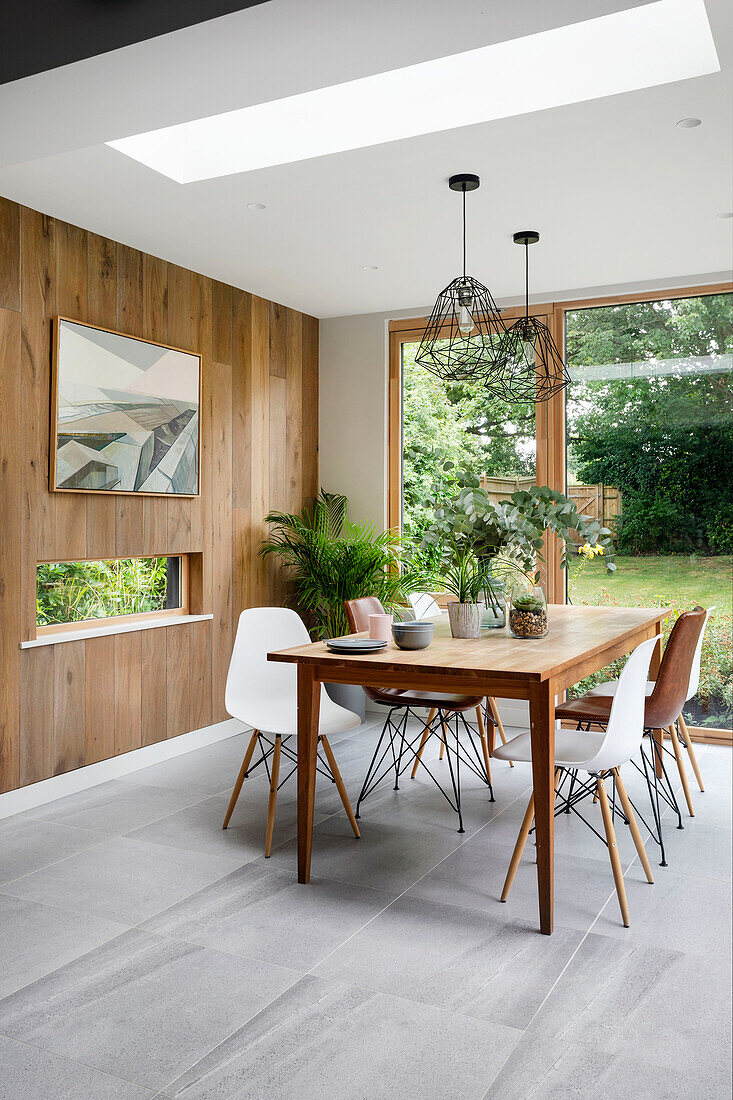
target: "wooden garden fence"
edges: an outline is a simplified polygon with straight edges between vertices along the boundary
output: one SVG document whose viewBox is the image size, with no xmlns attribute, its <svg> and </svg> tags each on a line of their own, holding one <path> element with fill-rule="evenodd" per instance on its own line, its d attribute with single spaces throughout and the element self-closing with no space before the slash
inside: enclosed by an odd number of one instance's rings
<svg viewBox="0 0 733 1100">
<path fill-rule="evenodd" d="M 575 504 L 580 514 L 589 519 L 596 519 L 604 526 L 609 526 L 611 521 L 621 513 L 621 492 L 614 487 L 602 483 L 597 485 L 569 484 L 567 488 L 567 495 Z M 508 498 L 516 491 L 528 489 L 536 483 L 535 478 L 511 478 L 489 477 L 482 475 L 480 480 L 482 488 L 486 490 L 492 503 L 497 503 Z"/>
</svg>

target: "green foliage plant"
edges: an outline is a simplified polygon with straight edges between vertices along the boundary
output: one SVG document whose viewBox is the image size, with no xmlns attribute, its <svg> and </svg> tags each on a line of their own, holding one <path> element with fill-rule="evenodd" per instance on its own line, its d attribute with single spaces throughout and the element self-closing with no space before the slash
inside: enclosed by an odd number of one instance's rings
<svg viewBox="0 0 733 1100">
<path fill-rule="evenodd" d="M 457 543 L 452 546 L 445 570 L 440 577 L 441 586 L 447 592 L 456 596 L 459 603 L 477 603 L 487 586 L 487 566 L 477 559 L 471 547 L 465 543 Z"/>
<path fill-rule="evenodd" d="M 463 489 L 452 503 L 439 505 L 435 508 L 433 522 L 424 535 L 423 543 L 429 547 L 444 547 L 449 562 L 455 557 L 456 547 L 466 547 L 482 565 L 485 578 L 498 577 L 505 572 L 537 577 L 537 563 L 542 561 L 543 536 L 545 531 L 551 531 L 558 539 L 562 548 L 561 565 L 567 567 L 568 546 L 575 531 L 583 538 L 589 546 L 602 548 L 607 572 L 615 572 L 613 538 L 609 529 L 579 513 L 573 501 L 558 491 L 542 485 L 516 492 L 507 500 L 494 504 L 482 487 L 471 486 Z"/>
<path fill-rule="evenodd" d="M 394 529 L 378 532 L 372 523 L 353 523 L 348 519 L 346 497 L 321 491 L 313 504 L 296 515 L 273 510 L 265 517 L 272 530 L 260 547 L 260 556 L 275 555 L 286 569 L 291 586 L 289 600 L 304 618 L 312 632 L 318 638 L 338 637 L 350 633 L 344 607 L 345 601 L 366 596 L 376 596 L 387 611 L 395 612 L 404 604 L 410 592 L 421 590 L 431 581 L 424 571 L 412 567 L 400 536 Z"/>
<path fill-rule="evenodd" d="M 167 559 L 162 557 L 52 563 L 41 563 L 37 569 L 37 626 L 43 626 L 78 622 L 93 619 L 142 613 L 165 609 L 167 584 Z"/>
</svg>

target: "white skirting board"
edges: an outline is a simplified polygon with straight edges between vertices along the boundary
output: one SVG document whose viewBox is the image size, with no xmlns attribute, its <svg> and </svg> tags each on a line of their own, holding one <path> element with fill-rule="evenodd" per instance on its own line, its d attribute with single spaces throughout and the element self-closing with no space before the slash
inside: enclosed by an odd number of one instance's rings
<svg viewBox="0 0 733 1100">
<path fill-rule="evenodd" d="M 249 728 L 237 720 L 230 719 L 225 721 L 184 734 L 83 767 L 0 795 L 0 819 L 34 808 L 116 778 L 129 774 L 156 763 L 176 757 L 236 735 Z"/>
</svg>

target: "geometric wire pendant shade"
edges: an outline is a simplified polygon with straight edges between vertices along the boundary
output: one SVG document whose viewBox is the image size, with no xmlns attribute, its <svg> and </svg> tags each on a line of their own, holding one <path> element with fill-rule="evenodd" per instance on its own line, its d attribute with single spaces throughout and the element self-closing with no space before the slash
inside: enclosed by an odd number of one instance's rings
<svg viewBox="0 0 733 1100">
<path fill-rule="evenodd" d="M 525 246 L 525 294 L 526 298 L 525 315 L 517 320 L 507 331 L 504 340 L 505 353 L 504 370 L 497 389 L 508 402 L 546 401 L 566 388 L 571 380 L 562 357 L 547 326 L 539 318 L 529 316 L 529 279 L 528 246 L 540 240 L 537 231 L 523 231 L 513 235 L 514 242 Z"/>
<path fill-rule="evenodd" d="M 501 379 L 506 355 L 505 344 L 507 333 L 496 304 L 489 290 L 476 279 L 466 274 L 466 215 L 465 196 L 467 191 L 476 190 L 480 183 L 479 176 L 462 174 L 450 177 L 449 185 L 452 190 L 461 191 L 463 198 L 463 275 L 456 278 L 438 295 L 415 358 L 416 362 L 446 381 L 480 380 L 491 388 Z"/>
</svg>

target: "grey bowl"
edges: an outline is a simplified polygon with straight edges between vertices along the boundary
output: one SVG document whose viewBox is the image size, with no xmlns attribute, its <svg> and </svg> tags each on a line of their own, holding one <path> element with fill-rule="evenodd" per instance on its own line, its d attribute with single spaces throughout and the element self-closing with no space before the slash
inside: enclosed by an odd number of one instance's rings
<svg viewBox="0 0 733 1100">
<path fill-rule="evenodd" d="M 392 627 L 392 633 L 394 641 L 398 648 L 409 650 L 418 650 L 428 647 L 433 639 L 435 624 L 430 621 L 413 621 L 401 623 L 394 623 Z"/>
</svg>

